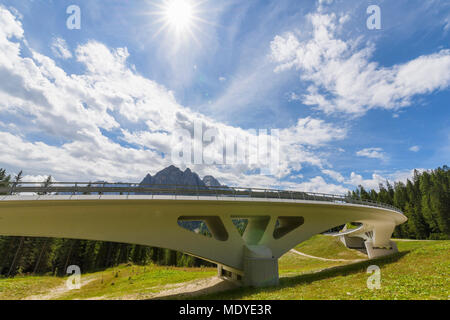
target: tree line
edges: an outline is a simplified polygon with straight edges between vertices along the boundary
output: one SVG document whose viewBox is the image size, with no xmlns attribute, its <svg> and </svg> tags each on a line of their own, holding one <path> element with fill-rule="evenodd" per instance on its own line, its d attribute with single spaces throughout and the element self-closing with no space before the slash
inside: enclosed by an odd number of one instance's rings
<svg viewBox="0 0 450 320">
<path fill-rule="evenodd" d="M 126 263 L 144 265 L 151 264 L 185 267 L 192 267 L 212 265 L 200 259 L 171 250 L 145 246 L 120 243 L 98 241 L 50 238 L 12 237 L 0 237 L 0 275 L 10 277 L 20 274 L 48 274 L 61 276 L 66 274 L 67 266 L 74 265 L 79 266 L 83 272 L 93 272 Z"/>
<path fill-rule="evenodd" d="M 379 185 L 379 191 L 373 190 L 366 190 L 361 186 L 348 194 L 350 197 L 376 201 L 389 204 L 401 209 L 408 218 L 408 222 L 396 227 L 393 236 L 397 238 L 422 239 L 436 240 L 441 239 L 443 240 L 450 239 L 450 172 L 449 167 L 445 165 L 434 170 L 421 172 L 414 170 L 413 178 L 407 179 L 406 183 L 400 182 L 395 182 L 393 186 L 386 180 L 386 185 L 382 184 Z"/>
</svg>

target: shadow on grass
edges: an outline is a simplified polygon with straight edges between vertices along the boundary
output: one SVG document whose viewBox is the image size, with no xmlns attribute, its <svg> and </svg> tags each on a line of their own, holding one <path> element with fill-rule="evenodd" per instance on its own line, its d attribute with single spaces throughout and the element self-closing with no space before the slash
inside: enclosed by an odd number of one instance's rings
<svg viewBox="0 0 450 320">
<path fill-rule="evenodd" d="M 267 293 L 274 292 L 284 288 L 292 287 L 303 284 L 308 284 L 320 280 L 341 276 L 345 276 L 356 273 L 362 272 L 366 272 L 368 266 L 372 265 L 376 265 L 380 267 L 398 261 L 411 251 L 404 251 L 389 256 L 353 263 L 341 266 L 334 267 L 311 273 L 303 274 L 296 276 L 281 278 L 279 286 L 273 287 L 251 288 L 240 288 L 231 290 L 221 294 L 210 294 L 197 296 L 196 299 L 242 299 L 249 295 L 258 293 L 263 291 Z"/>
</svg>

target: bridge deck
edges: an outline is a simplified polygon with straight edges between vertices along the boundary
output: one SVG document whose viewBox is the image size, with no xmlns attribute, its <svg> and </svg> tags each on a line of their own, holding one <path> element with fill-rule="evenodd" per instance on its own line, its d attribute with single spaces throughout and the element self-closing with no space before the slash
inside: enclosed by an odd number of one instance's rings
<svg viewBox="0 0 450 320">
<path fill-rule="evenodd" d="M 0 235 L 17 236 L 52 237 L 121 242 L 161 247 L 184 252 L 219 264 L 237 273 L 245 274 L 245 279 L 250 279 L 261 270 L 270 269 L 271 278 L 278 279 L 276 260 L 287 251 L 314 235 L 349 222 L 357 222 L 364 225 L 364 229 L 373 233 L 370 244 L 375 248 L 385 248 L 391 245 L 390 238 L 395 226 L 408 220 L 399 210 L 387 205 L 343 196 L 302 192 L 241 188 L 157 188 L 153 186 L 99 186 L 56 184 L 51 186 L 29 185 L 10 185 L 0 188 L 0 193 L 10 193 L 0 196 Z M 207 237 L 181 227 L 179 221 L 204 221 L 213 237 Z M 249 221 L 243 235 L 239 233 L 233 222 L 235 218 Z"/>
<path fill-rule="evenodd" d="M 110 196 L 124 195 L 134 197 L 143 195 L 150 196 L 153 200 L 156 197 L 165 197 L 161 199 L 190 199 L 193 197 L 200 199 L 213 198 L 226 200 L 226 198 L 232 198 L 233 200 L 250 199 L 263 199 L 266 201 L 288 200 L 293 201 L 315 201 L 336 203 L 361 205 L 386 209 L 397 212 L 402 213 L 399 209 L 391 205 L 373 201 L 354 198 L 349 196 L 309 192 L 269 189 L 238 187 L 229 187 L 225 186 L 215 187 L 204 187 L 169 185 L 143 185 L 131 183 L 96 183 L 74 182 L 56 182 L 48 185 L 31 182 L 20 182 L 20 184 L 14 183 L 9 183 L 4 186 L 0 186 L 0 194 L 6 194 L 11 195 L 25 193 L 30 193 L 40 195 L 70 195 L 72 199 L 83 199 L 79 196 L 97 194 L 99 199 L 104 199 Z M 64 200 L 65 198 L 54 197 L 55 200 L 60 199 Z M 4 197 L 2 199 L 14 199 Z"/>
</svg>

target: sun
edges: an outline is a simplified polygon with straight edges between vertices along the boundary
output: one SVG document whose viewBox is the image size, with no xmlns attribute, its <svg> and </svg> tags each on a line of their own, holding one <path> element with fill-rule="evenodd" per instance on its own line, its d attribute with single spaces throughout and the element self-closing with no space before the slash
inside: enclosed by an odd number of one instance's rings
<svg viewBox="0 0 450 320">
<path fill-rule="evenodd" d="M 153 36 L 158 36 L 161 32 L 166 31 L 168 35 L 174 35 L 179 41 L 193 38 L 197 41 L 195 33 L 200 31 L 199 24 L 207 22 L 200 18 L 201 13 L 199 7 L 205 0 L 161 0 L 157 2 L 151 2 L 151 5 L 158 9 L 147 13 L 152 16 L 157 18 L 152 22 L 159 24 L 159 28 Z"/>
<path fill-rule="evenodd" d="M 166 20 L 169 25 L 179 32 L 190 28 L 193 22 L 194 14 L 192 5 L 189 1 L 185 0 L 170 0 L 166 5 L 164 9 L 164 15 Z"/>
</svg>

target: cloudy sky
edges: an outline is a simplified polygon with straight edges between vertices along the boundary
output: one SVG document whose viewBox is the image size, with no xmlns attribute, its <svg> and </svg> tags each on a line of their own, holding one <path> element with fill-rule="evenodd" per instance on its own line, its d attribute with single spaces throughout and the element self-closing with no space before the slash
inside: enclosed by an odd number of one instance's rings
<svg viewBox="0 0 450 320">
<path fill-rule="evenodd" d="M 212 174 L 225 184 L 341 193 L 360 184 L 367 188 L 376 188 L 380 182 L 406 179 L 414 168 L 431 169 L 447 164 L 450 157 L 450 2 L 445 0 L 352 1 L 348 0 L 270 1 L 248 0 L 118 0 L 102 1 L 0 0 L 0 167 L 13 174 L 23 169 L 27 180 L 38 180 L 50 174 L 58 181 L 139 181 L 148 173 L 152 174 L 173 163 L 174 133 L 181 128 L 192 131 L 196 123 L 201 123 L 202 128 L 217 130 L 221 136 L 243 138 L 253 136 L 252 130 L 279 129 L 280 149 L 277 174 L 263 174 L 258 166 L 250 163 L 228 165 L 203 163 L 187 165 L 202 176 Z M 366 22 L 370 15 L 366 9 L 371 5 L 378 5 L 381 10 L 381 29 L 368 30 Z M 66 24 L 73 11 L 66 11 L 71 4 L 80 7 L 80 29 L 69 29 Z M 206 142 L 204 146 L 205 157 L 219 151 Z"/>
</svg>

